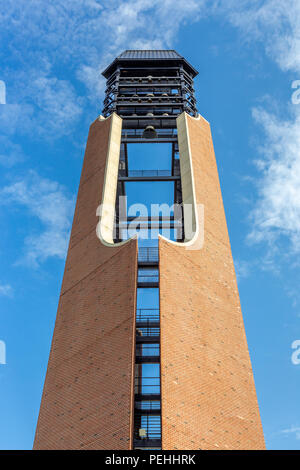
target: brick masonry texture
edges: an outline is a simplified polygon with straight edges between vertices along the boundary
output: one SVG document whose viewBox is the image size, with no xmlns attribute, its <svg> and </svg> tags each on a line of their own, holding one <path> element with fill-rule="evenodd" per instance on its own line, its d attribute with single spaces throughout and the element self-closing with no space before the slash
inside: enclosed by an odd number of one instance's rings
<svg viewBox="0 0 300 470">
<path fill-rule="evenodd" d="M 213 147 L 209 123 L 202 118 L 196 120 L 187 116 L 194 173 L 197 203 L 204 204 L 205 227 L 203 248 L 197 251 L 187 250 L 160 239 L 159 244 L 160 276 L 161 350 L 162 430 L 162 449 L 261 449 L 265 447 L 253 376 L 244 328 L 235 274 Z"/>
<path fill-rule="evenodd" d="M 96 210 L 101 201 L 111 121 L 111 117 L 103 121 L 96 120 L 91 126 L 87 144 L 61 292 L 50 355 L 33 449 L 132 449 L 133 429 L 133 399 L 137 259 L 137 241 L 133 240 L 122 246 L 110 247 L 104 246 L 96 236 L 96 226 L 98 222 Z"/>
</svg>

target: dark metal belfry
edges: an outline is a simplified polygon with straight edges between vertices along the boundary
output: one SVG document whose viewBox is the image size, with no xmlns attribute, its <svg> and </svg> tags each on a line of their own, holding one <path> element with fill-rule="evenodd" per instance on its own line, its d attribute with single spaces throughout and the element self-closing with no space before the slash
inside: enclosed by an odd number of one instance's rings
<svg viewBox="0 0 300 470">
<path fill-rule="evenodd" d="M 175 50 L 130 50 L 121 53 L 103 73 L 107 81 L 103 113 L 105 119 L 114 112 L 122 118 L 122 131 L 116 203 L 116 229 L 114 241 L 118 242 L 123 239 L 122 232 L 134 218 L 126 216 L 124 220 L 120 217 L 119 197 L 126 195 L 125 184 L 129 182 L 158 182 L 166 181 L 174 183 L 174 214 L 166 216 L 139 218 L 139 228 L 146 230 L 169 228 L 174 230 L 176 241 L 184 241 L 181 177 L 176 118 L 183 112 L 195 117 L 197 113 L 192 79 L 197 75 L 197 71 L 182 57 Z M 161 448 L 161 416 L 160 373 L 146 375 L 144 365 L 160 368 L 160 353 L 159 349 L 160 333 L 160 318 L 159 309 L 138 308 L 136 314 L 135 394 L 134 399 L 134 448 Z M 128 145 L 133 143 L 165 143 L 171 145 L 172 151 L 171 166 L 169 170 L 148 170 L 132 171 L 128 166 Z M 159 289 L 159 273 L 158 248 L 148 248 L 139 247 L 137 289 Z"/>
<path fill-rule="evenodd" d="M 176 119 L 183 111 L 192 116 L 197 116 L 196 99 L 194 94 L 193 79 L 198 73 L 187 61 L 174 50 L 127 50 L 118 56 L 111 65 L 106 68 L 103 75 L 107 80 L 103 112 L 105 118 L 114 112 L 122 118 L 122 133 L 117 198 L 116 216 L 119 221 L 119 209 L 118 205 L 119 197 L 125 195 L 125 183 L 131 181 L 174 181 L 174 205 L 180 205 L 176 215 L 164 223 L 171 229 L 177 229 L 177 241 L 184 241 L 183 216 L 180 206 L 182 202 L 179 155 Z M 134 143 L 167 143 L 172 144 L 172 163 L 170 171 L 150 171 L 132 172 L 128 167 L 128 153 L 127 144 Z M 120 241 L 120 224 L 117 224 L 115 242 Z M 148 218 L 140 228 L 150 228 L 150 222 Z M 163 217 L 157 220 L 158 228 L 163 228 Z M 152 229 L 155 221 L 152 217 Z"/>
<path fill-rule="evenodd" d="M 128 137 L 142 137 L 141 131 L 148 125 L 160 130 L 157 137 L 161 139 L 172 137 L 174 132 L 170 131 L 176 128 L 176 117 L 184 111 L 193 116 L 197 114 L 193 83 L 193 78 L 197 75 L 197 71 L 181 56 L 175 50 L 157 50 L 153 51 L 129 50 L 119 55 L 109 67 L 102 73 L 107 80 L 103 114 L 106 117 L 115 111 L 123 120 L 123 129 L 133 129 L 137 132 L 128 132 Z"/>
</svg>

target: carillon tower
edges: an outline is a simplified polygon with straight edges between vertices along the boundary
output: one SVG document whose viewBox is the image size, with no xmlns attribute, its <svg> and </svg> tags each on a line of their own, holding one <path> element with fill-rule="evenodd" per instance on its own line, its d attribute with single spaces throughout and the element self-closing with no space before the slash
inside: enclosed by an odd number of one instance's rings
<svg viewBox="0 0 300 470">
<path fill-rule="evenodd" d="M 209 124 L 197 111 L 193 83 L 197 71 L 174 50 L 130 50 L 122 53 L 102 72 L 107 81 L 103 112 L 91 125 L 87 143 L 47 372 L 34 445 L 34 449 L 183 449 L 264 449 L 264 441 L 250 360 L 247 345 Z M 127 192 L 134 195 L 137 204 L 146 193 L 148 199 L 157 195 L 162 184 L 166 184 L 171 192 L 172 205 L 168 213 L 131 215 L 126 203 Z M 149 159 L 154 162 L 157 150 L 168 155 L 169 169 L 158 166 L 149 170 Z M 139 169 L 131 168 L 133 152 L 140 163 Z M 130 191 L 139 182 L 143 191 Z M 138 236 L 148 234 L 149 244 Z M 137 227 L 137 236 L 132 236 L 132 226 Z M 165 237 L 165 228 L 171 234 Z"/>
</svg>

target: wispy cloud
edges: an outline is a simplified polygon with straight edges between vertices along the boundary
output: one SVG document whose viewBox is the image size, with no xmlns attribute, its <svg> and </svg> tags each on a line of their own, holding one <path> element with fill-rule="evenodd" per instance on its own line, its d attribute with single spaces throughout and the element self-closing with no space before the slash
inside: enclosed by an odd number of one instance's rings
<svg viewBox="0 0 300 470">
<path fill-rule="evenodd" d="M 8 104 L 0 109 L 0 126 L 1 132 L 11 136 L 12 144 L 17 134 L 25 134 L 34 139 L 41 137 L 53 140 L 74 132 L 82 114 L 89 104 L 95 107 L 95 97 L 100 104 L 105 81 L 100 73 L 116 55 L 126 48 L 158 48 L 171 47 L 181 26 L 188 22 L 196 21 L 205 11 L 206 0 L 187 0 L 183 3 L 172 0 L 81 0 L 58 0 L 54 2 L 35 0 L 35 2 L 7 0 L 0 12 L 0 41 L 10 45 L 10 60 L 5 54 L 4 47 L 0 57 L 6 65 L 1 72 L 7 84 L 8 92 Z M 85 91 L 78 95 L 78 80 L 86 86 Z M 85 101 L 88 90 L 90 102 Z"/>
<path fill-rule="evenodd" d="M 0 164 L 8 168 L 11 167 L 17 163 L 22 161 L 26 158 L 24 154 L 21 146 L 10 141 L 10 139 L 5 136 L 0 136 Z"/>
<path fill-rule="evenodd" d="M 45 136 L 49 135 L 52 139 L 54 134 L 57 137 L 70 133 L 82 113 L 82 98 L 77 96 L 71 83 L 66 80 L 59 80 L 54 77 L 40 76 L 31 82 L 29 89 L 35 98 L 35 112 L 34 123 L 36 131 Z"/>
<path fill-rule="evenodd" d="M 296 107 L 292 108 L 289 103 L 277 103 L 278 108 L 284 107 L 284 119 L 271 111 L 264 105 L 253 110 L 253 117 L 256 122 L 264 131 L 264 143 L 259 147 L 260 157 L 257 161 L 257 165 L 260 175 L 258 179 L 258 196 L 257 201 L 250 216 L 251 226 L 251 231 L 248 237 L 249 241 L 268 244 L 268 250 L 263 267 L 274 266 L 274 254 L 280 254 L 281 259 L 300 251 L 300 119 L 300 109 Z M 300 4 L 298 0 L 288 0 L 284 3 L 280 0 L 267 0 L 263 2 L 256 0 L 219 0 L 214 3 L 214 11 L 219 13 L 240 31 L 241 36 L 250 46 L 253 40 L 261 42 L 265 49 L 266 54 L 275 61 L 282 71 L 295 72 L 297 79 L 300 72 Z"/>
<path fill-rule="evenodd" d="M 253 227 L 248 239 L 255 242 L 268 242 L 272 251 L 279 249 L 282 239 L 288 240 L 290 246 L 287 252 L 300 253 L 300 113 L 295 116 L 294 120 L 284 121 L 269 113 L 264 108 L 255 108 L 253 112 L 254 119 L 263 129 L 265 133 L 265 141 L 260 150 L 262 159 L 256 163 L 262 175 L 258 183 L 258 193 L 259 197 L 256 207 L 252 210 L 251 219 Z M 282 256 L 287 254 L 281 251 Z"/>
<path fill-rule="evenodd" d="M 196 21 L 200 14 L 206 13 L 205 6 L 208 0 L 187 0 L 183 3 L 172 0 L 106 0 L 102 1 L 82 0 L 58 0 L 54 3 L 43 0 L 35 0 L 35 2 L 7 0 L 4 10 L 0 14 L 0 29 L 3 39 L 9 41 L 11 51 L 19 58 L 21 50 L 25 52 L 28 60 L 25 64 L 22 60 L 22 69 L 35 68 L 38 62 L 40 73 L 55 77 L 53 71 L 57 63 L 64 63 L 66 70 L 80 78 L 88 87 L 92 87 L 94 97 L 101 81 L 100 72 L 115 55 L 126 48 L 157 48 L 170 47 L 177 35 L 179 28 L 187 22 Z M 29 54 L 28 44 L 32 46 Z"/>
<path fill-rule="evenodd" d="M 17 262 L 35 267 L 46 260 L 50 257 L 56 257 L 62 259 L 65 257 L 74 206 L 74 198 L 67 195 L 65 188 L 58 183 L 41 177 L 36 172 L 32 171 L 26 177 L 10 185 L 3 188 L 0 192 L 0 202 L 3 204 L 13 204 L 24 207 L 30 215 L 36 217 L 43 227 L 42 232 L 28 234 L 24 241 L 24 256 Z"/>
<path fill-rule="evenodd" d="M 0 128 L 1 134 L 10 137 L 11 145 L 15 145 L 12 138 L 22 135 L 26 135 L 34 140 L 40 137 L 51 140 L 59 138 L 70 133 L 78 122 L 80 117 L 83 112 L 83 98 L 77 95 L 73 85 L 67 80 L 60 80 L 43 72 L 32 69 L 30 72 L 18 74 L 18 78 L 27 74 L 22 83 L 22 89 L 17 94 L 8 95 L 7 104 L 0 107 Z M 11 102 L 15 99 L 17 102 Z"/>
<path fill-rule="evenodd" d="M 300 427 L 296 426 L 291 426 L 290 428 L 282 430 L 281 433 L 287 436 L 293 434 L 296 439 L 299 440 L 300 440 Z"/>
<path fill-rule="evenodd" d="M 1 284 L 0 282 L 0 296 L 12 297 L 13 293 L 13 289 L 12 289 L 11 285 L 7 284 Z"/>
<path fill-rule="evenodd" d="M 238 283 L 239 282 L 243 279 L 248 277 L 250 275 L 251 269 L 250 263 L 246 261 L 234 259 L 234 263 L 237 279 Z"/>
<path fill-rule="evenodd" d="M 47 138 L 51 141 L 74 132 L 89 104 L 84 96 L 90 91 L 90 104 L 95 107 L 95 97 L 101 95 L 104 83 L 101 79 L 101 72 L 116 55 L 126 48 L 159 48 L 172 47 L 180 28 L 187 22 L 195 22 L 204 11 L 205 0 L 187 0 L 183 3 L 172 0 L 67 0 L 48 1 L 7 0 L 0 12 L 0 41 L 10 45 L 10 57 L 6 55 L 3 47 L 0 57 L 5 65 L 1 72 L 7 85 L 7 104 L 0 109 L 0 129 L 3 146 L 0 155 L 0 163 L 10 167 L 24 157 L 19 142 L 20 135 L 24 135 L 30 139 Z M 28 213 L 35 217 L 42 223 L 43 229 L 41 233 L 31 233 L 25 238 L 22 262 L 35 266 L 52 256 L 62 258 L 65 254 L 72 210 L 73 201 L 59 184 L 42 178 L 32 171 L 27 177 L 4 188 L 1 192 L 2 200 L 8 203 L 25 207 Z M 86 86 L 85 91 L 78 80 Z"/>
<path fill-rule="evenodd" d="M 215 12 L 225 13 L 227 18 L 233 25 L 239 29 L 245 40 L 250 42 L 254 39 L 262 42 L 268 55 L 285 71 L 289 70 L 300 72 L 300 4 L 298 0 L 267 0 L 263 1 L 259 0 L 217 0 L 215 3 Z"/>
<path fill-rule="evenodd" d="M 180 27 L 189 22 L 197 21 L 201 15 L 207 13 L 204 8 L 207 3 L 207 0 L 187 0 L 183 3 L 172 0 L 129 0 L 111 2 L 101 13 L 99 25 L 102 39 L 106 46 L 101 57 L 93 56 L 77 70 L 77 77 L 85 83 L 90 90 L 99 94 L 103 91 L 104 81 L 101 77 L 101 72 L 115 56 L 125 49 L 153 49 L 172 48 Z"/>
</svg>

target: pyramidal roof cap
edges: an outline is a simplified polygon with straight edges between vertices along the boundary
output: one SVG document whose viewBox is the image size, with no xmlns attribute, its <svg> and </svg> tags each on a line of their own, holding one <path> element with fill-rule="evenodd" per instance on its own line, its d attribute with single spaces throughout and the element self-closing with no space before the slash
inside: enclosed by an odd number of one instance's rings
<svg viewBox="0 0 300 470">
<path fill-rule="evenodd" d="M 112 74 L 118 62 L 119 63 L 124 63 L 134 61 L 141 61 L 146 62 L 150 61 L 159 62 L 166 62 L 173 61 L 182 61 L 194 78 L 199 72 L 182 56 L 178 52 L 174 50 L 125 50 L 101 73 L 106 79 Z"/>
<path fill-rule="evenodd" d="M 184 58 L 180 55 L 174 50 L 126 50 L 119 55 L 118 58 L 141 59 L 174 59 L 178 58 L 182 59 Z"/>
</svg>

